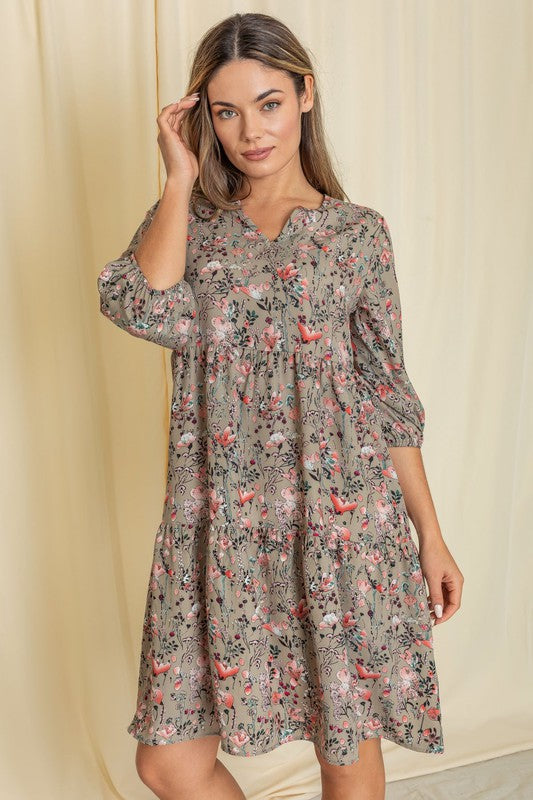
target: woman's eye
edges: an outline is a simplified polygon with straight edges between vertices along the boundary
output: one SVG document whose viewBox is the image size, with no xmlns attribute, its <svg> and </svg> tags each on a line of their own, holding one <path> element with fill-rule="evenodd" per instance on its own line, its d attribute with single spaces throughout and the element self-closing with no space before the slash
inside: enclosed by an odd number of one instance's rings
<svg viewBox="0 0 533 800">
<path fill-rule="evenodd" d="M 224 119 L 228 119 L 232 117 L 223 117 L 222 115 L 228 112 L 229 113 L 235 113 L 229 109 L 223 109 L 217 113 L 217 117 Z M 263 108 L 265 108 L 268 106 L 273 106 L 271 105 L 278 106 L 282 104 L 278 101 L 268 101 Z M 272 110 L 274 109 L 270 109 L 268 110 Z"/>
</svg>

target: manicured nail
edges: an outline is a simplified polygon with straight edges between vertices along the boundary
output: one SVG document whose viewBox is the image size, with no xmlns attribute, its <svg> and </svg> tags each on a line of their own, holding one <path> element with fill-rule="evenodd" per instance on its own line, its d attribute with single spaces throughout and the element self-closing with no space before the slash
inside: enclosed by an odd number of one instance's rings
<svg viewBox="0 0 533 800">
<path fill-rule="evenodd" d="M 442 605 L 438 604 L 435 604 L 434 609 L 436 617 L 438 618 L 442 617 L 443 612 L 443 608 Z"/>
</svg>

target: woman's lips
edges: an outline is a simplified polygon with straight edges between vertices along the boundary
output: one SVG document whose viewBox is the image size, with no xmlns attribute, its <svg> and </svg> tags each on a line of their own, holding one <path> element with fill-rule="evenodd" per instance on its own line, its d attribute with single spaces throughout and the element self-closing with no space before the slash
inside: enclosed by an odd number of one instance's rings
<svg viewBox="0 0 533 800">
<path fill-rule="evenodd" d="M 242 153 L 246 158 L 250 160 L 261 160 L 267 157 L 270 153 L 273 148 L 274 147 L 270 147 L 255 151 L 251 151 L 248 153 Z"/>
</svg>

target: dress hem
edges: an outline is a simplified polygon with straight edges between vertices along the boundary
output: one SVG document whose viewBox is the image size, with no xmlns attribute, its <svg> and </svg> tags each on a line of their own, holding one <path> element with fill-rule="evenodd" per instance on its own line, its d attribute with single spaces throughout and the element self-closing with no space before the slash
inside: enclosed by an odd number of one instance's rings
<svg viewBox="0 0 533 800">
<path fill-rule="evenodd" d="M 235 753 L 227 748 L 227 739 L 220 738 L 220 748 L 228 755 L 240 758 L 249 758 L 271 752 L 279 747 L 294 741 L 307 741 L 320 746 L 316 739 L 307 736 L 302 732 L 296 731 L 290 738 L 284 741 L 278 740 L 254 753 L 240 751 Z M 393 735 L 382 731 L 359 739 L 357 744 L 368 739 L 383 738 L 409 750 L 430 755 L 444 755 L 444 744 L 436 745 L 430 748 L 414 743 L 408 743 Z M 221 736 L 220 729 L 207 729 L 190 736 L 184 736 L 173 741 L 162 740 L 158 742 L 137 732 L 131 730 L 131 722 L 126 729 L 128 733 L 140 742 L 152 746 L 162 746 L 196 740 L 211 735 Z M 339 761 L 329 761 L 332 765 L 345 766 L 355 763 L 359 760 L 358 751 L 355 760 L 346 763 Z"/>
</svg>

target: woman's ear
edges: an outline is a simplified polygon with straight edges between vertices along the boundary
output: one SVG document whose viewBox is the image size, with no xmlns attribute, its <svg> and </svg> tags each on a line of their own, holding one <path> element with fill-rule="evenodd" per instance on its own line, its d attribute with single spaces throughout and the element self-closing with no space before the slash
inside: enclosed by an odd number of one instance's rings
<svg viewBox="0 0 533 800">
<path fill-rule="evenodd" d="M 313 106 L 314 84 L 314 78 L 312 74 L 308 74 L 304 76 L 305 88 L 305 92 L 302 98 L 301 103 L 301 111 L 306 112 L 310 110 Z"/>
</svg>

